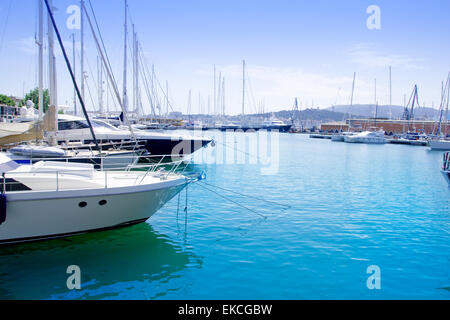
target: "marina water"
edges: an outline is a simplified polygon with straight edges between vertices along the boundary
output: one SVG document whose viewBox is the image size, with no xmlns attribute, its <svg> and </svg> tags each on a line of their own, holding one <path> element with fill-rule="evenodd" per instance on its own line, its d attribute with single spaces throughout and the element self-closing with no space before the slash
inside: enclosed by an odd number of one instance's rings
<svg viewBox="0 0 450 320">
<path fill-rule="evenodd" d="M 206 171 L 207 179 L 191 186 L 144 224 L 126 228 L 63 239 L 9 247 L 0 247 L 0 298 L 5 299 L 450 299 L 450 191 L 440 172 L 442 153 L 430 151 L 423 147 L 388 145 L 357 145 L 310 139 L 303 135 L 280 134 L 278 142 L 279 158 L 275 174 L 261 175 L 261 163 L 252 164 L 202 163 L 189 167 L 194 172 Z M 66 271 L 71 264 L 81 267 L 82 289 L 69 291 L 66 284 L 69 275 Z M 372 274 L 366 272 L 369 266 L 377 266 L 380 271 L 381 289 L 369 290 L 367 283 Z M 245 152 L 223 138 L 223 133 L 215 133 L 217 144 Z"/>
</svg>

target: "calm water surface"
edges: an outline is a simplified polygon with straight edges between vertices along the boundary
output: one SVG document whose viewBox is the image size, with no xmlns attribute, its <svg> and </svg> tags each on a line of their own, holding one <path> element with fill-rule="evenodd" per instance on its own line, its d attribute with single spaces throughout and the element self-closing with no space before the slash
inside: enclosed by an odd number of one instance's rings
<svg viewBox="0 0 450 320">
<path fill-rule="evenodd" d="M 5 299 L 450 299 L 450 191 L 439 172 L 442 152 L 428 152 L 427 148 L 389 145 L 356 145 L 309 139 L 302 135 L 279 135 L 279 169 L 276 175 L 262 176 L 260 165 L 202 164 L 194 166 L 193 171 L 207 171 L 207 183 L 258 198 L 249 198 L 200 183 L 188 187 L 188 211 L 185 215 L 186 192 L 174 199 L 145 224 L 123 229 L 39 243 L 0 248 L 0 298 Z M 79 265 L 82 272 L 82 291 L 68 291 L 66 269 L 70 265 Z M 381 290 L 368 290 L 366 283 L 368 276 L 366 270 L 371 264 L 381 268 Z M 217 133 L 218 147 L 221 143 L 222 135 Z"/>
</svg>

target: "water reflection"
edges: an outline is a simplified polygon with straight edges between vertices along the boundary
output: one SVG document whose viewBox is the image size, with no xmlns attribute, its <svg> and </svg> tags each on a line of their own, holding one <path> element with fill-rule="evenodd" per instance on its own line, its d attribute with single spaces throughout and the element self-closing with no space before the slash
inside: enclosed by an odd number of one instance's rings
<svg viewBox="0 0 450 320">
<path fill-rule="evenodd" d="M 180 272 L 188 266 L 198 266 L 202 261 L 180 245 L 173 243 L 167 236 L 156 233 L 149 224 L 141 224 L 132 227 L 104 232 L 89 234 L 71 238 L 9 247 L 0 247 L 0 299 L 96 299 L 117 297 L 127 289 L 134 290 L 137 298 L 150 298 L 161 295 L 152 284 L 160 282 L 166 283 L 179 276 Z M 69 265 L 76 265 L 81 268 L 82 276 L 82 290 L 69 292 L 66 286 L 66 281 L 69 276 L 66 271 Z"/>
</svg>

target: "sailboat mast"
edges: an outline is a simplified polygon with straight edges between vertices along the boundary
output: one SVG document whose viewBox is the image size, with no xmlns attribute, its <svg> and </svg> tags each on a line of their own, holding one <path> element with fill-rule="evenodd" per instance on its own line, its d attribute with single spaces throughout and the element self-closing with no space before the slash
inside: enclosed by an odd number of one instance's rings
<svg viewBox="0 0 450 320">
<path fill-rule="evenodd" d="M 128 7 L 128 1 L 126 0 L 124 1 L 125 7 L 125 13 L 124 34 L 124 63 L 123 84 L 123 106 L 126 113 L 128 110 L 128 106 L 127 87 L 127 49 L 128 51 L 127 45 L 128 25 L 128 13 L 127 15 Z"/>
<path fill-rule="evenodd" d="M 103 114 L 103 70 L 101 58 L 99 55 L 97 60 L 98 70 L 98 96 L 99 102 L 98 100 L 99 106 L 99 113 L 102 114 Z"/>
<path fill-rule="evenodd" d="M 213 96 L 214 101 L 213 105 L 214 109 L 214 115 L 218 114 L 217 113 L 217 86 L 216 69 L 216 65 L 214 65 L 214 98 Z"/>
<path fill-rule="evenodd" d="M 392 119 L 392 68 L 390 65 L 389 70 L 389 78 L 390 94 L 390 114 L 389 118 Z"/>
<path fill-rule="evenodd" d="M 80 21 L 80 44 L 81 48 L 80 57 L 80 67 L 81 81 L 80 85 L 81 89 L 81 96 L 84 101 L 85 97 L 85 83 L 84 62 L 84 16 L 85 0 L 81 0 Z M 78 111 L 76 107 L 75 109 L 75 115 L 79 114 L 78 113 Z"/>
<path fill-rule="evenodd" d="M 75 34 L 72 34 L 72 38 L 73 58 L 73 70 L 75 76 L 76 74 L 76 55 L 75 38 Z M 73 99 L 74 109 L 74 115 L 77 115 L 77 96 L 75 88 L 74 90 L 74 95 Z"/>
<path fill-rule="evenodd" d="M 391 65 L 389 68 L 389 75 L 390 91 L 390 105 L 392 108 L 392 82 Z"/>
<path fill-rule="evenodd" d="M 38 0 L 39 4 L 39 33 L 38 37 L 39 37 L 38 41 L 39 69 L 39 78 L 38 83 L 39 81 L 38 87 L 39 85 L 38 91 L 39 89 L 38 96 L 39 94 L 38 100 L 39 120 L 43 119 L 44 102 L 43 95 L 43 76 L 44 78 L 43 71 L 43 43 L 44 39 L 43 26 L 44 22 L 43 17 L 43 0 Z"/>
<path fill-rule="evenodd" d="M 246 86 L 245 77 L 246 62 L 247 61 L 243 60 L 243 88 L 242 111 L 242 115 L 244 118 L 245 114 L 245 84 Z"/>
<path fill-rule="evenodd" d="M 57 106 L 56 95 L 55 84 L 56 86 L 55 79 L 55 68 L 54 45 L 54 34 L 52 22 L 50 15 L 48 17 L 48 47 L 49 69 L 49 88 L 50 102 L 50 106 Z M 49 0 L 48 2 L 51 9 L 53 10 L 52 1 L 53 0 Z"/>
<path fill-rule="evenodd" d="M 166 117 L 168 120 L 169 116 L 169 85 L 167 79 L 166 81 Z"/>
<path fill-rule="evenodd" d="M 134 106 L 136 114 L 139 114 L 140 110 L 140 101 L 139 80 L 139 48 L 137 35 L 134 24 L 133 25 L 133 34 L 134 42 L 133 40 L 134 46 L 134 89 L 135 104 Z"/>
<path fill-rule="evenodd" d="M 225 115 L 225 78 L 223 78 L 222 93 L 222 114 L 224 118 Z"/>
</svg>

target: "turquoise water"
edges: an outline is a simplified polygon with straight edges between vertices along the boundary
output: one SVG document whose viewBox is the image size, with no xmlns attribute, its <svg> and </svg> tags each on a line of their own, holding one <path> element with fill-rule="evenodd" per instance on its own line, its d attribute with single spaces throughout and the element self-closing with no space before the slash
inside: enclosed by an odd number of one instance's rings
<svg viewBox="0 0 450 320">
<path fill-rule="evenodd" d="M 0 248 L 0 298 L 7 299 L 450 299 L 450 190 L 439 172 L 442 152 L 428 152 L 427 148 L 392 145 L 357 145 L 310 139 L 302 135 L 279 135 L 279 169 L 276 175 L 262 175 L 258 164 L 201 164 L 194 166 L 194 171 L 207 171 L 207 183 L 258 198 L 249 198 L 200 183 L 189 187 L 187 216 L 183 211 L 186 201 L 186 192 L 174 199 L 147 222 L 133 227 L 71 238 L 4 248 Z M 79 265 L 82 273 L 82 291 L 68 291 L 66 269 L 70 265 Z M 367 289 L 367 267 L 377 265 L 381 271 L 381 290 Z M 217 138 L 220 147 L 221 134 Z"/>
</svg>

